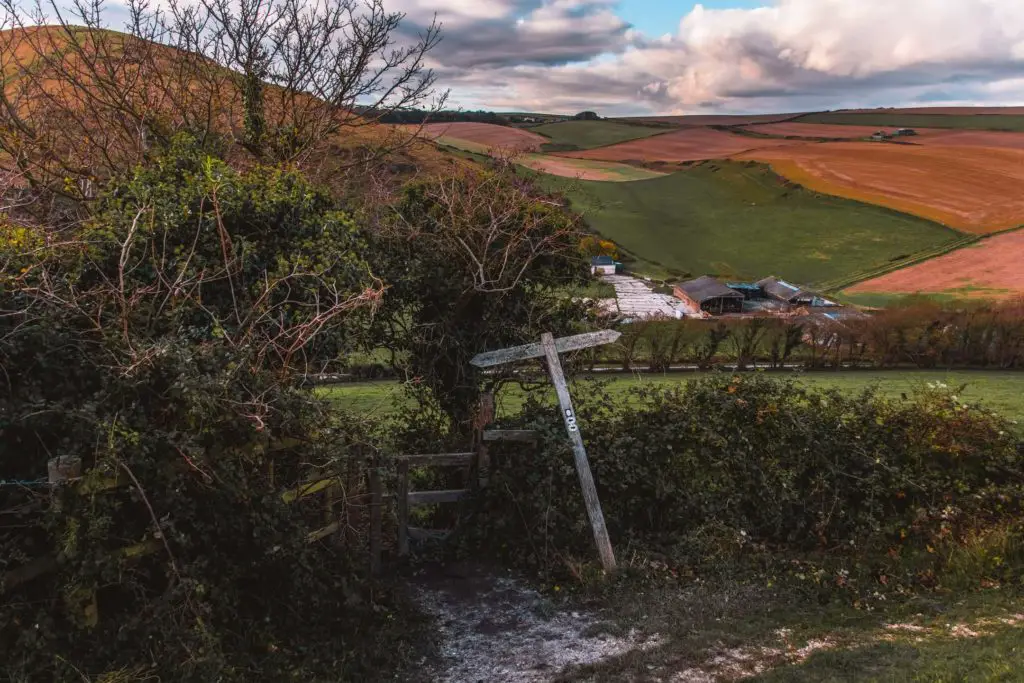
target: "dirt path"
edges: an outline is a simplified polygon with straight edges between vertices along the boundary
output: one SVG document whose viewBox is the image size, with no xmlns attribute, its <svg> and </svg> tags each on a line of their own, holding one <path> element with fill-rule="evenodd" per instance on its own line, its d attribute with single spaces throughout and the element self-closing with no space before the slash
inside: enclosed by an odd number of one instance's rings
<svg viewBox="0 0 1024 683">
<path fill-rule="evenodd" d="M 599 613 L 566 608 L 545 597 L 521 580 L 505 573 L 492 573 L 482 568 L 467 566 L 431 567 L 415 583 L 416 596 L 423 609 L 436 619 L 441 655 L 436 663 L 425 662 L 421 680 L 442 683 L 548 683 L 568 668 L 593 663 L 656 646 L 660 641 L 634 633 L 622 633 Z"/>
</svg>

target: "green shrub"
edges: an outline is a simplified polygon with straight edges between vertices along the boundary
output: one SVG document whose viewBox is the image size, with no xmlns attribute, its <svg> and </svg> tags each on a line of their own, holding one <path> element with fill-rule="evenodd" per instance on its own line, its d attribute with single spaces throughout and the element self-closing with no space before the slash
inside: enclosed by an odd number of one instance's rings
<svg viewBox="0 0 1024 683">
<path fill-rule="evenodd" d="M 94 216 L 73 237 L 37 254 L 31 268 L 0 280 L 0 480 L 45 481 L 49 458 L 68 455 L 81 460 L 82 481 L 59 487 L 0 485 L 0 642 L 5 678 L 20 681 L 101 680 L 113 671 L 151 680 L 197 681 L 364 680 L 398 665 L 393 649 L 413 635 L 398 595 L 364 576 L 361 550 L 307 542 L 306 533 L 324 525 L 322 504 L 285 504 L 280 492 L 338 464 L 365 437 L 361 423 L 333 415 L 298 383 L 304 368 L 336 357 L 348 342 L 346 315 L 374 284 L 360 255 L 360 235 L 353 220 L 297 174 L 263 167 L 242 174 L 181 144 L 161 162 L 113 185 Z M 23 570 L 48 558 L 51 570 L 31 578 Z M 271 443 L 298 438 L 295 446 L 271 452 Z"/>
<path fill-rule="evenodd" d="M 854 397 L 754 375 L 716 376 L 669 390 L 639 390 L 627 401 L 584 391 L 578 414 L 609 530 L 617 547 L 637 546 L 669 554 L 679 562 L 698 564 L 722 552 L 722 542 L 790 552 L 863 552 L 897 546 L 931 547 L 1019 517 L 1024 467 L 1007 423 L 991 413 L 968 406 L 940 386 L 906 401 L 889 401 L 870 391 Z M 537 568 L 550 569 L 567 556 L 594 554 L 571 455 L 556 410 L 536 403 L 528 405 L 521 425 L 542 430 L 545 446 L 537 457 L 509 457 L 480 503 L 479 520 L 486 544 L 502 538 L 497 550 L 524 557 Z"/>
</svg>

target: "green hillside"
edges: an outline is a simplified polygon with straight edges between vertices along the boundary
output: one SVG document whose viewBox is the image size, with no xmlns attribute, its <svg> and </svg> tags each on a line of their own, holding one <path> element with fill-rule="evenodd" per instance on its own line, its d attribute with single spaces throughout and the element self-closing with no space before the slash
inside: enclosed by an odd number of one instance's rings
<svg viewBox="0 0 1024 683">
<path fill-rule="evenodd" d="M 938 114 L 912 114 L 879 112 L 859 113 L 826 112 L 804 115 L 793 122 L 882 127 L 935 128 L 1007 131 L 1024 131 L 1024 116 L 989 114 L 956 115 Z"/>
<path fill-rule="evenodd" d="M 647 137 L 672 130 L 671 128 L 629 124 L 613 121 L 584 121 L 580 120 L 545 124 L 529 128 L 529 130 L 550 137 L 552 142 L 545 146 L 544 151 L 560 151 L 590 149 Z"/>
<path fill-rule="evenodd" d="M 726 277 L 752 278 L 774 274 L 808 285 L 845 278 L 957 240 L 960 233 L 928 221 L 875 206 L 814 193 L 784 181 L 764 165 L 733 162 L 708 162 L 662 178 L 626 183 L 574 181 L 542 174 L 536 180 L 550 190 L 564 192 L 594 230 L 617 243 L 637 259 L 632 268 L 656 275 L 718 275 Z"/>
</svg>

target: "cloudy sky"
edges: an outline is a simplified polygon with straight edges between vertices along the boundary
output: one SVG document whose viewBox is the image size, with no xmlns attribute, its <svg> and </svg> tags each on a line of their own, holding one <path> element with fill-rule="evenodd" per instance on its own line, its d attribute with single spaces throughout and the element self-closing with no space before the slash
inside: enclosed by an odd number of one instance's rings
<svg viewBox="0 0 1024 683">
<path fill-rule="evenodd" d="M 1024 105 L 1024 0 L 705 0 L 699 4 L 690 0 L 384 0 L 389 9 L 407 13 L 403 30 L 413 32 L 436 15 L 444 27 L 444 38 L 430 58 L 441 85 L 451 90 L 450 104 L 467 109 L 574 113 L 589 108 L 606 115 L 653 114 L 788 112 L 868 106 L 955 105 L 959 104 Z"/>
</svg>

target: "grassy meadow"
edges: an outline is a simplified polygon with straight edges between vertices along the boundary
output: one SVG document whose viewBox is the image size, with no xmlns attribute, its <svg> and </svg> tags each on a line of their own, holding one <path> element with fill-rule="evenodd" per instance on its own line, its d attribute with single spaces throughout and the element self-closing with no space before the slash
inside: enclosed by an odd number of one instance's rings
<svg viewBox="0 0 1024 683">
<path fill-rule="evenodd" d="M 583 214 L 592 229 L 622 246 L 636 261 L 631 269 L 659 276 L 695 276 L 710 274 L 730 278 L 758 278 L 773 274 L 808 285 L 841 279 L 953 242 L 961 235 L 938 224 L 875 206 L 815 193 L 785 182 L 764 165 L 729 162 L 707 162 L 661 178 L 629 183 L 576 182 L 539 174 L 537 181 L 550 190 L 565 192 L 575 209 Z"/>
<path fill-rule="evenodd" d="M 986 114 L 957 115 L 943 114 L 916 114 L 876 112 L 866 113 L 825 112 L 810 114 L 794 119 L 795 122 L 806 123 L 887 127 L 930 128 L 1006 131 L 1024 131 L 1024 116 L 1016 115 Z"/>
<path fill-rule="evenodd" d="M 792 378 L 809 387 L 836 388 L 846 392 L 857 392 L 876 387 L 885 395 L 895 399 L 925 387 L 929 382 L 942 382 L 953 388 L 964 387 L 961 396 L 967 401 L 976 402 L 1020 423 L 1024 433 L 1024 373 L 989 371 L 927 371 L 895 370 L 891 371 L 859 371 L 799 373 L 793 372 L 771 373 L 782 378 Z M 405 401 L 401 384 L 392 380 L 335 385 L 322 388 L 321 392 L 343 409 L 360 413 L 388 413 Z M 700 373 L 638 374 L 618 374 L 601 376 L 598 381 L 606 384 L 610 392 L 625 397 L 628 390 L 634 387 L 668 388 L 694 379 Z M 516 387 L 508 387 L 498 395 L 499 415 L 514 415 L 520 410 L 525 398 L 524 392 Z M 576 382 L 574 391 L 577 398 L 594 387 L 586 382 Z M 553 407 L 555 403 L 553 389 L 543 388 L 549 394 Z"/>
<path fill-rule="evenodd" d="M 563 150 L 574 149 L 590 149 L 648 137 L 673 130 L 669 128 L 639 125 L 610 121 L 565 121 L 555 123 L 545 124 L 529 128 L 531 132 L 539 133 L 551 139 L 551 145 Z"/>
</svg>

